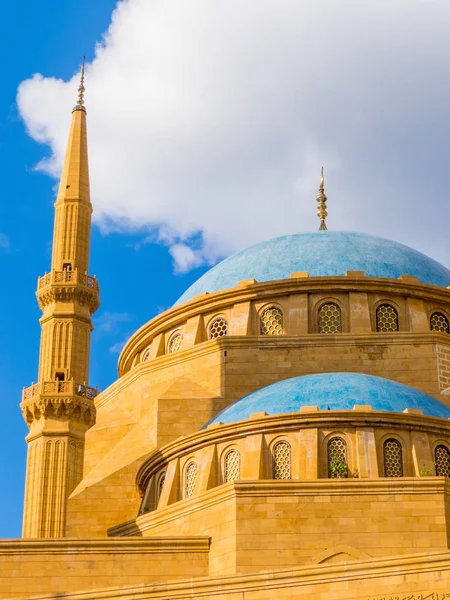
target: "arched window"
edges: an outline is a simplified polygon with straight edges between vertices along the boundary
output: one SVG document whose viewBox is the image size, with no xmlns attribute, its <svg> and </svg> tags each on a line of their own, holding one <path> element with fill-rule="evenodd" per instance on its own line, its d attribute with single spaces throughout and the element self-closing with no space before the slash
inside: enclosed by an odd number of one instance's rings
<svg viewBox="0 0 450 600">
<path fill-rule="evenodd" d="M 272 471 L 273 479 L 287 480 L 291 478 L 291 449 L 289 444 L 285 441 L 280 441 L 273 446 L 272 459 Z"/>
<path fill-rule="evenodd" d="M 221 317 L 217 317 L 219 318 L 214 319 L 209 328 L 209 339 L 216 339 L 225 336 L 227 336 L 228 332 L 228 324 L 225 318 Z"/>
<path fill-rule="evenodd" d="M 439 312 L 434 312 L 430 317 L 430 327 L 431 331 L 437 331 L 445 333 L 449 333 L 449 322 L 446 316 Z"/>
<path fill-rule="evenodd" d="M 175 333 L 170 340 L 168 349 L 169 353 L 174 353 L 180 350 L 182 345 L 183 340 L 183 336 L 179 333 Z"/>
<path fill-rule="evenodd" d="M 260 330 L 262 335 L 281 335 L 283 332 L 283 316 L 282 312 L 279 308 L 275 306 L 271 306 L 263 311 L 260 321 Z"/>
<path fill-rule="evenodd" d="M 142 502 L 138 514 L 141 515 L 151 511 L 155 509 L 154 490 L 154 477 L 151 477 L 149 481 L 148 480 L 146 484 Z"/>
<path fill-rule="evenodd" d="M 399 330 L 398 314 L 396 310 L 392 305 L 388 304 L 381 304 L 376 311 L 376 317 L 377 331 L 382 332 L 393 332 Z"/>
<path fill-rule="evenodd" d="M 158 483 L 157 496 L 157 501 L 159 501 L 160 497 L 161 497 L 164 485 L 166 475 L 165 472 L 160 476 Z"/>
<path fill-rule="evenodd" d="M 328 443 L 328 474 L 329 478 L 344 478 L 348 476 L 347 453 L 347 446 L 345 440 L 340 437 L 332 437 Z"/>
<path fill-rule="evenodd" d="M 150 356 L 150 348 L 148 348 L 144 351 L 143 355 L 142 362 L 145 362 L 149 360 Z"/>
<path fill-rule="evenodd" d="M 319 333 L 342 333 L 342 320 L 340 307 L 336 304 L 331 302 L 327 302 L 320 307 L 318 313 L 318 329 Z"/>
<path fill-rule="evenodd" d="M 240 479 L 240 453 L 236 450 L 231 450 L 226 454 L 225 461 L 225 471 L 224 478 L 225 482 L 235 481 Z"/>
<path fill-rule="evenodd" d="M 193 461 L 188 464 L 185 473 L 185 498 L 190 498 L 193 494 L 195 488 L 197 472 L 198 468 L 196 463 Z"/>
<path fill-rule="evenodd" d="M 397 439 L 389 438 L 383 444 L 383 451 L 384 473 L 384 477 L 403 477 L 403 471 L 402 448 L 401 444 Z"/>
<path fill-rule="evenodd" d="M 435 450 L 435 455 L 436 475 L 441 476 L 450 477 L 450 451 L 446 446 L 442 445 L 438 445 Z"/>
</svg>

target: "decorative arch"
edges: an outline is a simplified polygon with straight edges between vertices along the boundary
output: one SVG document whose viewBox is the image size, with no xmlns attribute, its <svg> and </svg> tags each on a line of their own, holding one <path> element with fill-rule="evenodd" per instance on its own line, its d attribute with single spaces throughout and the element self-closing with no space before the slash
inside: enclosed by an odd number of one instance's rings
<svg viewBox="0 0 450 600">
<path fill-rule="evenodd" d="M 385 477 L 404 477 L 403 464 L 403 451 L 401 442 L 397 439 L 389 436 L 383 443 L 383 468 Z"/>
<path fill-rule="evenodd" d="M 450 333 L 450 329 L 449 320 L 446 315 L 442 312 L 438 311 L 434 311 L 430 316 L 430 331 L 436 331 L 444 333 Z"/>
<path fill-rule="evenodd" d="M 210 324 L 208 328 L 208 339 L 217 339 L 228 335 L 228 323 L 224 316 L 219 316 L 214 318 Z"/>
<path fill-rule="evenodd" d="M 392 303 L 388 302 L 384 302 L 379 304 L 376 310 L 375 317 L 376 315 L 376 328 L 378 332 L 392 332 L 399 331 L 399 314 L 397 309 Z"/>
<path fill-rule="evenodd" d="M 161 497 L 165 481 L 166 476 L 166 472 L 164 470 L 160 475 L 158 479 L 157 487 L 156 491 L 157 495 L 156 505 L 158 504 L 159 500 Z"/>
<path fill-rule="evenodd" d="M 151 349 L 152 348 L 148 347 L 143 351 L 142 356 L 142 362 L 146 362 L 148 361 L 150 357 Z"/>
<path fill-rule="evenodd" d="M 355 561 L 368 560 L 372 558 L 370 555 L 360 550 L 348 545 L 339 545 L 334 547 L 325 549 L 319 553 L 312 559 L 311 564 L 322 564 L 328 562 L 350 562 Z"/>
<path fill-rule="evenodd" d="M 225 454 L 224 467 L 224 482 L 236 481 L 240 479 L 240 455 L 239 451 L 235 449 L 231 449 Z"/>
<path fill-rule="evenodd" d="M 337 333 L 342 333 L 343 328 L 342 325 L 342 310 L 338 303 L 334 301 L 325 301 L 319 307 L 317 313 L 317 321 L 318 333 L 324 334 Z"/>
<path fill-rule="evenodd" d="M 151 511 L 155 509 L 154 498 L 154 483 L 155 479 L 153 475 L 147 482 L 144 491 L 140 508 L 138 514 L 141 515 Z"/>
<path fill-rule="evenodd" d="M 339 435 L 334 435 L 327 441 L 327 454 L 328 476 L 330 478 L 344 478 L 348 477 L 348 456 L 346 439 Z M 347 466 L 346 473 L 342 472 L 341 474 L 335 473 L 334 465 L 341 464 Z"/>
<path fill-rule="evenodd" d="M 185 469 L 185 476 L 184 495 L 186 499 L 192 497 L 194 492 L 196 483 L 198 467 L 197 463 L 195 461 L 191 460 L 187 465 Z"/>
<path fill-rule="evenodd" d="M 172 335 L 169 340 L 168 347 L 168 352 L 170 353 L 174 353 L 180 351 L 182 347 L 183 340 L 183 336 L 181 332 L 177 331 L 172 334 Z"/>
<path fill-rule="evenodd" d="M 450 449 L 446 445 L 442 444 L 438 444 L 435 448 L 434 452 L 434 456 L 436 472 L 436 476 L 441 476 L 450 477 Z"/>
<path fill-rule="evenodd" d="M 283 313 L 280 307 L 275 305 L 271 305 L 263 309 L 260 315 L 260 331 L 261 335 L 283 335 Z"/>
<path fill-rule="evenodd" d="M 285 440 L 279 440 L 272 446 L 272 475 L 273 479 L 284 480 L 288 480 L 292 478 L 291 472 L 292 470 L 292 453 L 290 444 Z"/>
</svg>

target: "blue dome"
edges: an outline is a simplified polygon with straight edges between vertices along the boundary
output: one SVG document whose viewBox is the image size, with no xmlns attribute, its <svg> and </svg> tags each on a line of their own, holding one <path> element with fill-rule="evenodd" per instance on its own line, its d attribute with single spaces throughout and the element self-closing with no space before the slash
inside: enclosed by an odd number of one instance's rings
<svg viewBox="0 0 450 600">
<path fill-rule="evenodd" d="M 427 416 L 450 418 L 450 408 L 436 399 L 411 387 L 383 378 L 356 373 L 323 373 L 292 378 L 281 381 L 252 393 L 235 402 L 212 419 L 207 425 L 218 422 L 226 424 L 248 419 L 251 414 L 264 411 L 271 415 L 298 412 L 302 406 L 318 406 L 319 410 L 352 410 L 355 404 L 364 405 L 371 405 L 373 410 L 396 412 L 403 412 L 406 408 L 419 409 Z"/>
<path fill-rule="evenodd" d="M 445 287 L 450 286 L 450 271 L 438 262 L 415 250 L 393 241 L 365 234 L 345 232 L 322 231 L 313 233 L 304 233 L 280 237 L 252 246 L 229 257 L 218 264 L 203 275 L 180 297 L 176 304 L 188 301 L 200 294 L 207 292 L 212 293 L 234 287 L 241 281 L 253 278 L 260 282 L 290 278 L 290 273 L 306 271 L 310 277 L 329 276 L 345 276 L 347 271 L 356 270 L 365 272 L 366 276 L 395 279 L 404 274 L 417 277 L 420 282 Z"/>
</svg>

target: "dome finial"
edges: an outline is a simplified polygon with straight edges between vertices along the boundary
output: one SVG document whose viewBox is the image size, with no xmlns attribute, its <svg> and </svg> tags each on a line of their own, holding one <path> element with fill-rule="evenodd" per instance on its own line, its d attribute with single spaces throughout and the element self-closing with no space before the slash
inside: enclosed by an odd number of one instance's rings
<svg viewBox="0 0 450 600">
<path fill-rule="evenodd" d="M 81 110 L 86 111 L 85 107 L 84 106 L 84 94 L 85 90 L 84 83 L 85 61 L 85 56 L 83 56 L 82 64 L 81 67 L 80 84 L 78 88 L 78 97 L 76 107 L 75 105 L 74 110 Z"/>
<path fill-rule="evenodd" d="M 318 197 L 317 195 L 318 209 L 317 215 L 320 220 L 320 225 L 319 230 L 327 230 L 326 223 L 325 225 L 325 220 L 328 215 L 326 208 L 327 197 L 324 192 L 324 171 L 322 166 L 321 172 L 321 176 Z"/>
</svg>

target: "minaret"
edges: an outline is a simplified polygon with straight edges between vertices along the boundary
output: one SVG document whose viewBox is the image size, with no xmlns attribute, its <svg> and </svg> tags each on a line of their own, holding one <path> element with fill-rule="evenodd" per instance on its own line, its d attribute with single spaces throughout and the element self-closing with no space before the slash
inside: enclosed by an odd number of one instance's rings
<svg viewBox="0 0 450 600">
<path fill-rule="evenodd" d="M 82 477 L 85 432 L 93 425 L 95 418 L 94 398 L 97 392 L 88 386 L 91 323 L 91 316 L 99 307 L 99 290 L 96 278 L 89 276 L 88 271 L 92 206 L 90 200 L 86 124 L 86 111 L 84 105 L 84 64 L 83 60 L 77 105 L 74 108 L 68 142 L 55 210 L 51 272 L 38 279 L 37 299 L 42 312 L 38 383 L 24 389 L 21 409 L 30 431 L 27 437 L 28 449 L 23 530 L 23 536 L 30 538 L 64 537 L 65 528 L 66 501 Z"/>
</svg>

